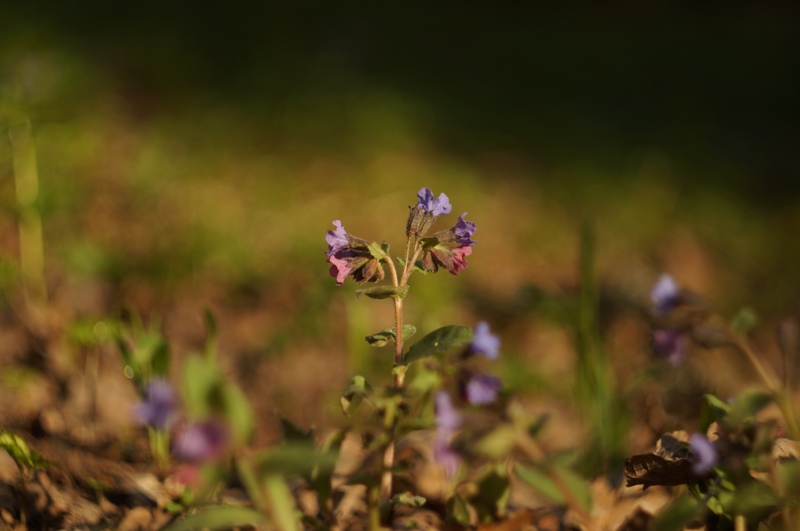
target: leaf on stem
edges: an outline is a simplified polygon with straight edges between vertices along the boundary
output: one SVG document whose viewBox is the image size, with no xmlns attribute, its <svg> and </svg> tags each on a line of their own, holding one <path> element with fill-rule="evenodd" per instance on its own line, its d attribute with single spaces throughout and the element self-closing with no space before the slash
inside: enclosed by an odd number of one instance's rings
<svg viewBox="0 0 800 531">
<path fill-rule="evenodd" d="M 438 329 L 428 334 L 422 338 L 409 349 L 404 358 L 404 363 L 407 364 L 450 349 L 468 344 L 473 338 L 473 328 L 456 325 L 449 325 Z"/>
<path fill-rule="evenodd" d="M 390 341 L 396 341 L 396 335 L 395 328 L 388 328 L 366 337 L 365 339 L 372 347 L 383 347 Z M 405 340 L 412 336 L 416 331 L 416 327 L 412 325 L 403 325 L 402 330 L 402 338 Z"/>
<path fill-rule="evenodd" d="M 396 298 L 403 299 L 407 294 L 409 287 L 408 285 L 400 286 L 395 286 L 387 285 L 385 286 L 377 286 L 355 291 L 357 296 L 365 295 L 366 296 L 373 299 L 381 299 Z"/>
</svg>

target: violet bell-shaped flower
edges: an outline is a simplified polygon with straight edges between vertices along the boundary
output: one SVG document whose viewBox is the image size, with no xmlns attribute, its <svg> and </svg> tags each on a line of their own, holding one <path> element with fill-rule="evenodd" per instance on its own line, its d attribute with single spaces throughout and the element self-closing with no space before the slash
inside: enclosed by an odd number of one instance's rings
<svg viewBox="0 0 800 531">
<path fill-rule="evenodd" d="M 447 477 L 454 477 L 461 461 L 460 455 L 452 448 L 451 441 L 455 432 L 460 426 L 462 421 L 461 416 L 453 406 L 452 402 L 449 396 L 446 392 L 439 390 L 434 397 L 435 405 L 435 414 L 437 429 L 434 437 L 433 450 L 434 459 L 438 464 L 444 468 Z"/>
<path fill-rule="evenodd" d="M 406 233 L 408 237 L 420 238 L 424 236 L 431 226 L 435 218 L 441 215 L 451 213 L 452 207 L 446 194 L 442 193 L 438 198 L 434 198 L 433 192 L 428 188 L 421 188 L 417 194 L 418 200 L 417 204 L 410 208 L 410 214 L 407 222 Z"/>
<path fill-rule="evenodd" d="M 177 409 L 177 402 L 175 393 L 168 381 L 164 379 L 159 378 L 149 381 L 145 388 L 145 399 L 137 405 L 134 411 L 134 415 L 137 420 L 142 423 L 157 429 L 163 429 L 169 426 Z"/>
</svg>

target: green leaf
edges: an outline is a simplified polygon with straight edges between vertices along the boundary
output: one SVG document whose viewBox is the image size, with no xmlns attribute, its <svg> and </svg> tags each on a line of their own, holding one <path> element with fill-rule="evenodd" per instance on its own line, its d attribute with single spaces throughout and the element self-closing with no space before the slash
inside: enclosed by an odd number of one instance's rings
<svg viewBox="0 0 800 531">
<path fill-rule="evenodd" d="M 335 466 L 323 466 L 319 464 L 311 471 L 310 482 L 311 488 L 317 492 L 319 497 L 319 503 L 322 508 L 327 506 L 332 494 L 332 479 Z M 334 465 L 338 458 L 340 449 L 347 432 L 343 428 L 333 433 L 325 442 L 322 446 L 321 451 L 323 455 L 330 456 Z"/>
<path fill-rule="evenodd" d="M 446 510 L 448 518 L 464 526 L 469 526 L 470 522 L 469 505 L 467 501 L 460 495 L 456 494 L 449 499 L 446 506 Z"/>
<path fill-rule="evenodd" d="M 229 422 L 233 435 L 234 442 L 237 444 L 244 444 L 249 440 L 255 428 L 254 416 L 250 405 L 247 399 L 239 387 L 230 382 L 224 382 L 220 388 L 220 393 L 222 401 L 222 414 Z"/>
<path fill-rule="evenodd" d="M 380 245 L 376 242 L 370 242 L 367 247 L 372 257 L 378 260 L 382 259 L 387 258 L 388 246 L 387 242 L 383 242 L 383 245 Z M 384 246 L 386 246 L 386 250 L 384 250 Z"/>
<path fill-rule="evenodd" d="M 566 500 L 557 483 L 552 479 L 543 471 L 537 468 L 523 466 L 518 464 L 514 467 L 515 472 L 520 479 L 535 489 L 555 503 L 561 505 L 566 504 Z"/>
<path fill-rule="evenodd" d="M 731 408 L 730 404 L 711 394 L 706 394 L 705 397 L 712 409 L 716 410 L 719 415 L 724 416 L 730 412 Z"/>
<path fill-rule="evenodd" d="M 468 344 L 473 338 L 473 328 L 456 325 L 449 325 L 438 329 L 426 335 L 413 345 L 406 354 L 404 358 L 404 363 L 409 364 L 412 362 L 450 349 Z"/>
<path fill-rule="evenodd" d="M 182 370 L 181 388 L 188 416 L 192 419 L 202 418 L 209 414 L 213 407 L 212 400 L 215 389 L 219 386 L 222 377 L 216 364 L 204 357 L 196 355 L 190 355 L 184 360 Z"/>
<path fill-rule="evenodd" d="M 759 389 L 750 389 L 743 392 L 734 397 L 729 414 L 733 422 L 738 423 L 755 420 L 755 415 L 775 400 L 772 395 Z"/>
<path fill-rule="evenodd" d="M 31 450 L 25 441 L 17 435 L 6 431 L 0 432 L 0 448 L 5 449 L 13 459 L 21 472 L 23 467 L 32 468 L 39 468 L 52 465 L 53 463 L 43 458 L 40 454 Z"/>
<path fill-rule="evenodd" d="M 391 503 L 395 506 L 399 505 L 403 505 L 411 507 L 422 507 L 426 502 L 426 498 L 421 496 L 417 496 L 410 492 L 407 491 L 400 494 L 394 495 L 391 499 Z"/>
<path fill-rule="evenodd" d="M 478 491 L 475 497 L 471 499 L 472 504 L 478 512 L 479 520 L 484 521 L 492 521 L 497 520 L 503 516 L 505 512 L 505 508 L 510 496 L 510 486 L 509 479 L 505 474 L 492 470 L 481 478 L 478 483 Z"/>
<path fill-rule="evenodd" d="M 350 416 L 359 406 L 365 397 L 373 390 L 363 376 L 357 375 L 352 378 L 349 385 L 342 393 L 340 397 L 340 404 L 345 415 Z"/>
<path fill-rule="evenodd" d="M 390 341 L 394 341 L 396 336 L 395 328 L 388 328 L 366 337 L 366 341 L 372 346 L 377 347 L 383 347 Z M 416 331 L 416 327 L 412 325 L 404 325 L 402 329 L 403 331 L 402 336 L 404 341 L 405 340 L 412 336 Z"/>
<path fill-rule="evenodd" d="M 476 450 L 483 455 L 491 459 L 498 459 L 506 457 L 514 448 L 516 435 L 514 427 L 509 425 L 502 425 L 485 435 L 477 444 Z"/>
<path fill-rule="evenodd" d="M 299 531 L 300 528 L 294 499 L 288 487 L 284 478 L 280 475 L 268 475 L 264 480 L 265 490 L 270 501 L 271 511 L 271 515 L 274 522 L 281 531 Z"/>
<path fill-rule="evenodd" d="M 586 512 L 590 512 L 592 503 L 592 496 L 590 487 L 587 481 L 572 470 L 565 467 L 557 466 L 553 468 L 553 473 L 560 479 L 560 483 L 567 489 Z"/>
<path fill-rule="evenodd" d="M 652 523 L 652 527 L 653 531 L 672 531 L 676 529 L 684 529 L 687 524 L 700 515 L 703 508 L 702 504 L 695 498 L 691 496 L 684 496 L 672 502 Z"/>
<path fill-rule="evenodd" d="M 224 506 L 216 506 L 211 508 L 202 510 L 189 516 L 181 521 L 166 527 L 163 531 L 192 531 L 198 529 L 222 529 L 246 526 L 255 526 L 257 527 L 266 523 L 264 515 L 252 509 L 244 507 Z"/>
<path fill-rule="evenodd" d="M 336 454 L 332 452 L 328 453 L 319 453 L 312 444 L 295 444 L 290 446 L 280 446 L 266 450 L 259 454 L 257 462 L 257 468 L 260 476 L 273 475 L 298 475 L 310 477 L 314 470 L 327 470 L 332 469 L 336 461 Z"/>
<path fill-rule="evenodd" d="M 409 287 L 408 285 L 398 286 L 384 285 L 386 286 L 376 286 L 356 291 L 357 296 L 365 295 L 370 298 L 375 299 L 379 299 L 397 298 L 402 299 L 406 297 Z"/>
<path fill-rule="evenodd" d="M 733 330 L 740 334 L 745 335 L 747 334 L 755 328 L 758 322 L 757 316 L 753 310 L 749 308 L 743 308 L 732 321 L 731 326 Z"/>
</svg>

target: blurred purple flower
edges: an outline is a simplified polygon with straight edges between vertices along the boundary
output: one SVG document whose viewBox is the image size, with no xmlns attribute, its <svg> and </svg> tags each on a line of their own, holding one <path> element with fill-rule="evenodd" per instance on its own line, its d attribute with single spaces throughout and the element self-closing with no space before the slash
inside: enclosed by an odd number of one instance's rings
<svg viewBox="0 0 800 531">
<path fill-rule="evenodd" d="M 173 440 L 173 446 L 172 450 L 175 457 L 180 460 L 194 463 L 214 460 L 222 456 L 227 448 L 228 438 L 228 430 L 222 422 L 216 419 L 212 419 L 201 422 L 191 423 L 179 429 Z"/>
<path fill-rule="evenodd" d="M 500 340 L 497 336 L 490 333 L 489 326 L 487 322 L 479 322 L 476 326 L 474 331 L 473 340 L 471 344 L 471 352 L 482 355 L 490 359 L 497 359 L 500 345 Z"/>
<path fill-rule="evenodd" d="M 705 475 L 712 470 L 718 461 L 718 454 L 715 447 L 705 436 L 698 434 L 693 434 L 689 440 L 690 450 L 696 459 L 692 465 L 692 469 L 695 474 L 699 476 Z"/>
<path fill-rule="evenodd" d="M 138 421 L 157 429 L 164 429 L 169 425 L 177 408 L 177 402 L 174 391 L 168 381 L 161 379 L 154 379 L 147 383 L 145 390 L 145 399 L 137 405 L 134 411 L 134 415 Z"/>
<path fill-rule="evenodd" d="M 651 298 L 654 304 L 654 311 L 657 316 L 662 316 L 668 312 L 680 303 L 680 291 L 672 276 L 663 273 L 659 279 L 653 287 L 651 291 Z"/>
<path fill-rule="evenodd" d="M 670 329 L 657 329 L 653 331 L 652 345 L 654 352 L 661 356 L 666 356 L 669 363 L 674 366 L 680 365 L 684 358 L 686 347 L 686 340 L 684 336 L 681 332 Z"/>
<path fill-rule="evenodd" d="M 442 192 L 439 197 L 435 199 L 432 191 L 428 188 L 421 188 L 418 193 L 418 206 L 422 207 L 426 213 L 432 214 L 435 217 L 444 214 L 451 213 L 452 207 L 449 202 L 449 198 Z"/>
<path fill-rule="evenodd" d="M 450 396 L 445 391 L 438 391 L 435 396 L 435 414 L 437 427 L 440 432 L 445 432 L 450 434 L 456 430 L 461 424 L 461 416 L 453 406 Z"/>
<path fill-rule="evenodd" d="M 486 374 L 478 374 L 469 379 L 466 385 L 466 397 L 468 402 L 473 405 L 484 405 L 492 403 L 497 399 L 498 391 L 501 387 L 501 383 L 500 379 L 494 376 Z"/>
<path fill-rule="evenodd" d="M 467 221 L 463 218 L 468 214 L 465 211 L 459 218 L 454 228 L 454 232 L 457 239 L 456 240 L 460 245 L 471 246 L 476 242 L 470 239 L 477 230 L 476 223 Z"/>
<path fill-rule="evenodd" d="M 437 428 L 433 446 L 433 452 L 435 461 L 443 467 L 448 477 L 453 477 L 457 471 L 461 459 L 457 452 L 452 448 L 450 442 L 455 432 L 461 424 L 462 421 L 461 416 L 453 406 L 450 396 L 444 391 L 439 390 L 434 397 L 435 403 L 435 415 Z"/>
<path fill-rule="evenodd" d="M 439 464 L 444 470 L 446 477 L 451 478 L 457 474 L 458 468 L 461 462 L 461 457 L 452 447 L 448 437 L 441 433 L 437 433 L 434 439 L 433 446 L 433 455 L 435 462 Z"/>
</svg>

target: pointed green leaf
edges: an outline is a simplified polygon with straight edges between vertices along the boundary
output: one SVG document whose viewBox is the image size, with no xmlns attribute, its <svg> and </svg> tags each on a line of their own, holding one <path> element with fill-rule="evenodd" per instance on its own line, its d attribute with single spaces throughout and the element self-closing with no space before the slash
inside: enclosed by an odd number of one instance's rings
<svg viewBox="0 0 800 531">
<path fill-rule="evenodd" d="M 414 361 L 457 347 L 466 345 L 473 339 L 473 328 L 456 325 L 450 325 L 438 329 L 426 335 L 413 345 L 406 354 L 404 360 L 404 364 L 409 364 Z"/>
<path fill-rule="evenodd" d="M 366 337 L 366 341 L 372 346 L 377 347 L 383 347 L 390 341 L 394 341 L 396 336 L 395 328 L 388 328 Z M 412 325 L 404 325 L 402 329 L 403 331 L 402 335 L 404 341 L 410 337 L 416 332 L 416 328 Z"/>
<path fill-rule="evenodd" d="M 0 432 L 0 448 L 5 449 L 13 459 L 21 471 L 23 467 L 34 468 L 39 468 L 53 464 L 53 463 L 43 458 L 40 454 L 31 450 L 25 441 L 17 435 L 6 431 Z"/>
<path fill-rule="evenodd" d="M 537 468 L 523 466 L 518 464 L 514 469 L 517 475 L 520 479 L 534 488 L 555 503 L 561 505 L 565 504 L 566 500 L 559 487 L 556 482 L 552 479 L 543 471 Z"/>
<path fill-rule="evenodd" d="M 246 526 L 259 526 L 265 524 L 265 517 L 260 513 L 252 509 L 244 507 L 226 506 L 217 506 L 211 508 L 202 510 L 189 516 L 182 520 L 165 528 L 165 531 L 192 531 L 198 529 L 225 529 Z"/>
<path fill-rule="evenodd" d="M 266 477 L 264 482 L 265 490 L 270 501 L 272 519 L 280 531 L 300 531 L 300 526 L 295 501 L 286 483 L 286 480 L 280 475 L 270 475 Z"/>
<path fill-rule="evenodd" d="M 561 466 L 557 466 L 553 468 L 553 473 L 559 478 L 560 482 L 588 514 L 590 512 L 592 503 L 592 494 L 588 482 L 582 477 L 569 468 Z"/>
<path fill-rule="evenodd" d="M 244 444 L 249 440 L 255 428 L 254 416 L 250 405 L 247 399 L 239 387 L 229 381 L 221 385 L 220 392 L 222 403 L 222 414 L 229 421 L 235 444 Z"/>
<path fill-rule="evenodd" d="M 373 299 L 381 299 L 396 298 L 403 299 L 407 294 L 409 287 L 408 285 L 402 286 L 396 286 L 386 285 L 384 286 L 377 286 L 355 291 L 357 296 L 365 295 L 366 296 Z"/>
<path fill-rule="evenodd" d="M 446 510 L 448 519 L 453 520 L 458 523 L 465 526 L 469 526 L 470 524 L 469 504 L 461 495 L 456 494 L 447 501 Z"/>
<path fill-rule="evenodd" d="M 295 444 L 290 446 L 280 446 L 266 450 L 259 454 L 257 468 L 260 476 L 275 474 L 284 475 L 298 475 L 310 477 L 314 469 L 332 469 L 336 461 L 336 453 L 319 453 L 312 444 Z"/>
</svg>

